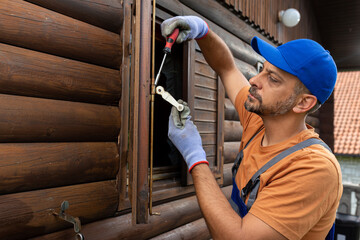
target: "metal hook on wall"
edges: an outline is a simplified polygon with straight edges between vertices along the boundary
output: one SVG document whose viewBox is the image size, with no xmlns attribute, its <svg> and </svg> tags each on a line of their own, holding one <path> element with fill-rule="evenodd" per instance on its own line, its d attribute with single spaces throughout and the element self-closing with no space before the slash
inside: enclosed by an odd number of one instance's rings
<svg viewBox="0 0 360 240">
<path fill-rule="evenodd" d="M 58 213 L 53 210 L 53 215 L 54 215 L 65 221 L 73 224 L 74 226 L 74 230 L 76 234 L 75 237 L 76 240 L 84 240 L 84 237 L 82 233 L 80 233 L 81 227 L 81 223 L 79 218 L 78 217 L 74 217 L 64 212 L 69 208 L 69 202 L 67 201 L 63 201 L 60 208 L 60 212 Z"/>
</svg>

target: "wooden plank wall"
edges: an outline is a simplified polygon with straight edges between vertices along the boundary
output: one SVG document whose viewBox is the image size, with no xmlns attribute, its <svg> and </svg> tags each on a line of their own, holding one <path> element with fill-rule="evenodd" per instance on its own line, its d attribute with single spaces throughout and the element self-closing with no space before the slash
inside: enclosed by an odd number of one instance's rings
<svg viewBox="0 0 360 240">
<path fill-rule="evenodd" d="M 320 41 L 316 23 L 310 1 L 294 0 L 290 1 L 284 0 L 273 0 L 269 1 L 263 0 L 222 0 L 223 4 L 237 14 L 256 29 L 269 38 L 274 40 L 279 43 L 284 43 L 297 38 L 310 38 L 316 41 Z M 301 19 L 298 25 L 292 28 L 286 27 L 278 21 L 278 11 L 289 9 L 287 8 L 295 8 L 301 13 Z"/>
<path fill-rule="evenodd" d="M 51 211 L 59 212 L 60 204 L 65 200 L 69 201 L 70 207 L 66 213 L 80 218 L 83 224 L 112 216 L 117 212 L 119 196 L 116 181 L 116 176 L 119 169 L 119 154 L 118 137 L 121 125 L 119 103 L 121 96 L 121 85 L 120 70 L 122 51 L 120 36 L 123 17 L 121 1 L 103 0 L 91 0 L 87 1 L 65 0 L 61 1 L 51 0 L 1 0 L 0 5 L 0 181 L 0 239 L 27 239 L 73 226 L 54 216 Z"/>
<path fill-rule="evenodd" d="M 203 146 L 206 153 L 207 158 L 211 167 L 215 165 L 217 142 L 217 111 L 218 93 L 217 95 L 218 87 L 217 80 L 218 78 L 216 73 L 209 66 L 201 53 L 197 51 L 195 53 L 195 68 L 194 85 L 194 114 L 193 112 L 194 121 L 201 135 L 202 139 Z"/>
</svg>

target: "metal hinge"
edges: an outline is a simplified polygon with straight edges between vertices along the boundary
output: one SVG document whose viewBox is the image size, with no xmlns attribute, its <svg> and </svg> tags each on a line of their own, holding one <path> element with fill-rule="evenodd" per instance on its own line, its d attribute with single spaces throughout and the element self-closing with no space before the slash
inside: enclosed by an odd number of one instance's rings
<svg viewBox="0 0 360 240">
<path fill-rule="evenodd" d="M 58 213 L 54 211 L 56 210 L 52 210 L 54 215 L 65 221 L 73 224 L 74 226 L 74 230 L 76 234 L 75 237 L 76 240 L 84 240 L 84 237 L 82 233 L 80 233 L 81 227 L 81 223 L 79 218 L 78 217 L 74 217 L 65 213 L 65 209 L 66 211 L 69 207 L 69 202 L 67 201 L 63 201 L 60 208 L 60 212 Z"/>
</svg>

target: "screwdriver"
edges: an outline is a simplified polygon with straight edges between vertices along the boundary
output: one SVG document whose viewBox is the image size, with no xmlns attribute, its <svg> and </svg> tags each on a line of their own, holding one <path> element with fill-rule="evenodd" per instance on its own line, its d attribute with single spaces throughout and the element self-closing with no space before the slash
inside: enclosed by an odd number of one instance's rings
<svg viewBox="0 0 360 240">
<path fill-rule="evenodd" d="M 177 27 L 173 32 L 166 40 L 166 44 L 163 50 L 164 52 L 164 56 L 159 70 L 155 80 L 155 86 L 157 85 L 160 75 L 162 69 L 167 55 L 171 53 L 171 49 L 173 45 L 175 42 L 176 38 L 177 38 L 179 33 L 179 29 Z"/>
</svg>

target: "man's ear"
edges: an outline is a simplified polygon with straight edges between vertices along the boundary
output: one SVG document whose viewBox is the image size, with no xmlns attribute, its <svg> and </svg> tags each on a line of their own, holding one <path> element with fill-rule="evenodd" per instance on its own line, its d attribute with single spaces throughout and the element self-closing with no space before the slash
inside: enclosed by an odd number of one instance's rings
<svg viewBox="0 0 360 240">
<path fill-rule="evenodd" d="M 293 111 L 296 113 L 305 113 L 312 109 L 315 106 L 317 102 L 317 100 L 316 96 L 309 94 L 303 94 L 299 96 L 297 103 L 293 108 Z"/>
</svg>

